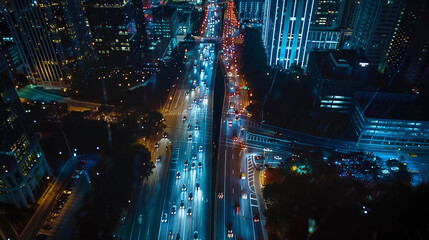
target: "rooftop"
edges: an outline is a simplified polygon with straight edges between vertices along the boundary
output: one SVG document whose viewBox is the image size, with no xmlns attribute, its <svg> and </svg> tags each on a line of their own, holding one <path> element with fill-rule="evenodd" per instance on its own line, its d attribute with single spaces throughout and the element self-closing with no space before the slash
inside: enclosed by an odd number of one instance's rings
<svg viewBox="0 0 429 240">
<path fill-rule="evenodd" d="M 420 101 L 419 95 L 413 94 L 384 93 L 367 92 L 361 92 L 356 95 L 357 102 L 367 118 L 395 119 L 404 120 L 429 121 L 429 117 L 427 112 L 425 112 L 424 103 Z"/>
<path fill-rule="evenodd" d="M 169 6 L 165 6 L 164 5 L 160 6 L 152 8 L 152 13 L 154 18 L 168 18 L 172 17 L 175 12 L 176 12 L 176 9 Z"/>
</svg>

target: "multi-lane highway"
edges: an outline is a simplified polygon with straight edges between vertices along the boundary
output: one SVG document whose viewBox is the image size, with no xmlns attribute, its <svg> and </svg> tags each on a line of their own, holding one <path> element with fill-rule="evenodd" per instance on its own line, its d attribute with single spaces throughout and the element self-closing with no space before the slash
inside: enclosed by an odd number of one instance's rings
<svg viewBox="0 0 429 240">
<path fill-rule="evenodd" d="M 225 11 L 224 20 L 222 55 L 223 72 L 226 77 L 225 81 L 226 87 L 222 116 L 219 150 L 217 179 L 215 191 L 217 195 L 214 239 L 264 239 L 263 229 L 260 220 L 260 211 L 254 183 L 255 182 L 253 165 L 246 156 L 246 152 L 245 139 L 246 139 L 245 108 L 248 104 L 248 91 L 243 87 L 245 83 L 240 74 L 237 66 L 240 62 L 236 40 L 241 37 L 239 31 L 240 27 L 236 14 L 235 7 L 233 2 L 227 2 L 227 7 Z"/>
<path fill-rule="evenodd" d="M 210 199 L 211 193 L 211 168 L 210 164 L 212 129 L 212 103 L 214 82 L 214 71 L 216 63 L 216 53 L 215 44 L 207 43 L 200 43 L 193 49 L 187 52 L 185 74 L 175 93 L 171 98 L 171 102 L 168 107 L 163 113 L 169 121 L 175 121 L 170 115 L 176 116 L 176 127 L 168 132 L 168 137 L 172 142 L 171 156 L 168 169 L 168 178 L 165 186 L 166 190 L 163 200 L 159 220 L 158 239 L 211 239 L 210 225 L 212 216 L 210 210 L 213 203 Z M 207 37 L 216 37 L 218 33 L 220 10 L 219 6 L 215 4 L 208 4 L 202 34 Z"/>
</svg>

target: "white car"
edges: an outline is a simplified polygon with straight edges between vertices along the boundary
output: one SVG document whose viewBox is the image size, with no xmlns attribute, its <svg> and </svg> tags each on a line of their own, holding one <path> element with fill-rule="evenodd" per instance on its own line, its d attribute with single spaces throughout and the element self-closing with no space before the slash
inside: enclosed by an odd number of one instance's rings
<svg viewBox="0 0 429 240">
<path fill-rule="evenodd" d="M 242 193 L 242 197 L 243 199 L 247 199 L 247 194 L 245 190 L 243 190 Z"/>
<path fill-rule="evenodd" d="M 161 221 L 164 223 L 168 221 L 167 216 L 168 218 L 168 214 L 166 213 L 164 213 Z"/>
</svg>

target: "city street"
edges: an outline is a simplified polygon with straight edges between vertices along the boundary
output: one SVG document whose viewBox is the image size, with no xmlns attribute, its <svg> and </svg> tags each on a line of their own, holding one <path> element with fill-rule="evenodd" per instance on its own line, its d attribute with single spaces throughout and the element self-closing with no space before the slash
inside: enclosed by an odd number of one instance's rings
<svg viewBox="0 0 429 240">
<path fill-rule="evenodd" d="M 235 7 L 233 2 L 228 2 L 224 17 L 222 68 L 223 72 L 226 77 L 225 83 L 226 87 L 223 107 L 219 148 L 218 165 L 216 192 L 217 196 L 215 226 L 215 239 L 265 239 L 263 228 L 259 220 L 260 216 L 259 205 L 255 189 L 255 172 L 252 163 L 248 161 L 245 142 L 246 138 L 245 108 L 248 104 L 248 91 L 242 86 L 245 86 L 245 81 L 240 75 L 237 65 L 240 61 L 235 43 L 237 39 L 241 37 L 239 31 L 239 23 L 236 16 Z"/>
</svg>

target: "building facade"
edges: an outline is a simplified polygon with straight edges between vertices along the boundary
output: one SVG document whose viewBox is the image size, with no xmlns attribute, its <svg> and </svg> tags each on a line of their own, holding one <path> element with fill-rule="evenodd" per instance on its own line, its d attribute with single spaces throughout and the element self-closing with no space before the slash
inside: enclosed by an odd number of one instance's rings
<svg viewBox="0 0 429 240">
<path fill-rule="evenodd" d="M 356 91 L 361 89 L 366 83 L 368 72 L 368 60 L 364 57 L 359 55 L 353 50 L 342 50 L 340 51 L 317 51 L 311 52 L 307 69 L 307 80 L 314 84 L 315 102 L 314 106 L 327 111 L 342 113 L 349 113 L 351 112 L 354 95 Z"/>
<path fill-rule="evenodd" d="M 263 23 L 264 9 L 264 7 L 265 1 L 261 0 L 240 0 L 238 5 L 239 7 L 238 9 L 240 21 L 243 25 L 250 27 L 259 28 L 261 28 Z"/>
<path fill-rule="evenodd" d="M 19 208 L 28 207 L 30 203 L 37 201 L 37 194 L 44 190 L 44 185 L 52 173 L 46 161 L 43 153 L 38 141 L 24 115 L 24 110 L 19 99 L 12 81 L 12 76 L 4 59 L 0 59 L 0 116 L 2 124 L 0 127 L 0 159 L 1 163 L 0 174 L 0 203 L 12 204 Z"/>
<path fill-rule="evenodd" d="M 178 17 L 176 9 L 169 6 L 160 6 L 152 9 L 153 21 L 153 33 L 156 39 L 157 38 L 177 38 L 178 26 Z"/>
<path fill-rule="evenodd" d="M 283 70 L 287 70 L 293 65 L 304 66 L 305 62 L 305 57 L 310 26 L 315 0 L 282 0 L 278 1 L 270 0 L 266 0 L 264 8 L 264 22 L 262 32 L 262 37 L 269 65 Z"/>
<path fill-rule="evenodd" d="M 67 61 L 64 48 L 61 42 L 61 38 L 56 30 L 57 28 L 54 15 L 48 1 L 40 1 L 22 0 L 12 1 L 7 0 L 1 1 L 0 6 L 13 37 L 15 43 L 24 63 L 26 71 L 32 84 L 42 86 L 48 88 L 65 88 L 69 86 L 70 70 L 67 66 Z"/>
<path fill-rule="evenodd" d="M 131 17 L 127 15 L 127 6 L 130 7 L 130 3 L 125 3 L 121 0 L 111 0 L 107 1 L 99 0 L 90 0 L 85 2 L 84 1 L 85 14 L 89 22 L 92 36 L 92 43 L 96 54 L 103 65 L 107 66 L 128 65 L 131 59 L 131 49 L 129 39 L 136 31 L 135 21 Z"/>
<path fill-rule="evenodd" d="M 404 0 L 363 0 L 359 3 L 356 22 L 355 20 L 352 39 L 355 48 L 359 48 L 363 50 L 372 65 L 378 66 L 385 60 L 387 51 L 393 36 L 394 30 L 397 25 L 403 9 Z"/>
<path fill-rule="evenodd" d="M 375 146 L 390 148 L 429 148 L 429 120 L 420 117 L 423 110 L 416 103 L 417 95 L 386 93 L 362 92 L 356 94 L 353 115 L 353 121 L 358 144 L 369 144 Z"/>
</svg>

